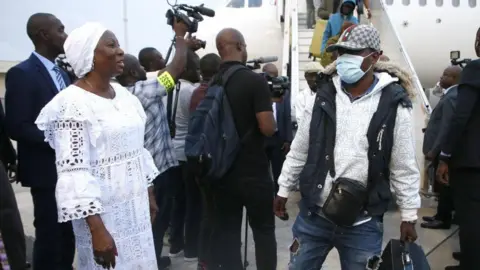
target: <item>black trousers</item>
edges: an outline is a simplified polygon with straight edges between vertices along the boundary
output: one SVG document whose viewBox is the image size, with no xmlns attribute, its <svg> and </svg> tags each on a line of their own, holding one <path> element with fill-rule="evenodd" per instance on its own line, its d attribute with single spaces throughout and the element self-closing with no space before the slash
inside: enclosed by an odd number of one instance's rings
<svg viewBox="0 0 480 270">
<path fill-rule="evenodd" d="M 443 221 L 445 223 L 450 224 L 452 221 L 453 212 L 454 208 L 454 200 L 452 187 L 449 185 L 445 185 L 437 181 L 436 180 L 434 185 L 437 192 L 439 193 L 437 209 L 437 212 L 435 216 L 437 220 Z M 436 172 L 438 165 L 438 160 L 435 160 L 433 164 Z"/>
<path fill-rule="evenodd" d="M 9 182 L 8 176 L 2 163 L 0 161 L 0 231 L 2 236 L 10 267 L 13 270 L 24 270 L 26 265 L 26 247 L 24 231 L 13 188 Z"/>
<path fill-rule="evenodd" d="M 266 139 L 266 153 L 271 165 L 273 177 L 273 181 L 275 184 L 275 195 L 278 191 L 279 187 L 277 182 L 282 170 L 283 164 L 286 158 L 282 148 L 284 141 L 276 134 Z"/>
<path fill-rule="evenodd" d="M 307 10 L 307 27 L 310 28 L 314 27 L 314 26 L 316 22 L 316 12 L 314 4 L 314 0 L 306 0 Z"/>
<path fill-rule="evenodd" d="M 248 220 L 253 233 L 257 270 L 275 270 L 277 265 L 277 254 L 275 234 L 275 221 L 273 211 L 273 185 L 266 171 L 262 176 L 249 178 L 230 176 L 225 178 L 219 186 L 208 188 L 202 186 L 207 202 L 205 219 L 202 224 L 202 246 L 207 252 L 201 256 L 206 258 L 207 270 L 214 270 L 221 269 L 238 270 L 243 269 L 241 253 L 241 231 L 243 215 L 243 206 L 247 211 Z"/>
<path fill-rule="evenodd" d="M 445 223 L 450 224 L 452 221 L 454 207 L 454 203 L 453 192 L 452 187 L 439 183 L 438 187 L 439 193 L 439 195 L 437 209 L 436 219 L 444 222 Z"/>
<path fill-rule="evenodd" d="M 466 270 L 475 269 L 480 269 L 480 257 L 478 251 L 480 247 L 480 169 L 450 169 L 450 181 L 453 188 L 456 213 L 456 218 L 458 219 L 459 227 L 460 249 L 462 254 L 461 261 L 461 268 Z"/>
<path fill-rule="evenodd" d="M 172 250 L 183 250 L 186 258 L 198 258 L 199 240 L 200 226 L 202 215 L 202 202 L 200 190 L 194 176 L 188 170 L 185 162 L 181 162 L 181 176 L 177 180 L 180 184 L 176 192 L 175 196 L 171 226 L 171 234 L 170 241 Z"/>
<path fill-rule="evenodd" d="M 159 211 L 156 216 L 152 226 L 153 237 L 157 261 L 157 264 L 159 264 L 162 256 L 163 244 L 163 238 L 167 229 L 168 229 L 171 219 L 174 195 L 175 193 L 175 183 L 181 173 L 179 165 L 178 167 L 173 167 L 162 173 L 154 180 L 155 197 Z M 157 266 L 160 270 L 160 265 Z"/>
<path fill-rule="evenodd" d="M 58 223 L 57 208 L 55 196 L 55 187 L 50 188 L 31 188 L 31 192 L 34 208 L 34 216 L 35 238 L 33 254 L 33 269 L 71 270 L 75 253 L 75 240 L 72 227 L 71 222 L 62 223 Z"/>
</svg>

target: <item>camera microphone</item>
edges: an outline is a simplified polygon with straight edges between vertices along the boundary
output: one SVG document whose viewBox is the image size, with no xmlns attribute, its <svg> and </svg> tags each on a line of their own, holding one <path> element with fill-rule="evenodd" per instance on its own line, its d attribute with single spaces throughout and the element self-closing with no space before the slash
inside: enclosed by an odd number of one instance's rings
<svg viewBox="0 0 480 270">
<path fill-rule="evenodd" d="M 278 61 L 278 57 L 276 56 L 269 56 L 265 57 L 262 57 L 247 61 L 246 63 L 256 63 L 261 64 L 274 62 Z"/>
<path fill-rule="evenodd" d="M 195 7 L 194 6 L 194 10 L 198 12 L 203 15 L 210 17 L 214 17 L 215 15 L 215 11 L 211 9 L 204 7 L 203 4 L 202 5 Z"/>
</svg>

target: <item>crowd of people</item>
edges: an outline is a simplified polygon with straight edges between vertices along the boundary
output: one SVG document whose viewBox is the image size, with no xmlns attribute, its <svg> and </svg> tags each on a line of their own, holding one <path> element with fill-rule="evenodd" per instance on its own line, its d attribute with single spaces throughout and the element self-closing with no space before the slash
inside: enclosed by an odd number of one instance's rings
<svg viewBox="0 0 480 270">
<path fill-rule="evenodd" d="M 182 257 L 189 262 L 198 261 L 198 269 L 244 269 L 241 256 L 243 207 L 254 236 L 256 264 L 258 270 L 277 270 L 277 246 L 275 232 L 275 217 L 287 219 L 286 203 L 290 194 L 298 188 L 302 197 L 292 230 L 290 269 L 321 269 L 330 250 L 335 247 L 339 252 L 342 269 L 361 270 L 382 253 L 383 217 L 392 199 L 392 186 L 401 216 L 400 239 L 405 242 L 416 241 L 417 210 L 420 206 L 420 172 L 416 162 L 411 109 L 414 88 L 411 77 L 382 54 L 379 32 L 372 26 L 340 21 L 330 28 L 324 50 L 331 62 L 324 67 L 318 62 L 309 63 L 304 71 L 308 86 L 297 97 L 298 132 L 292 137 L 290 92 L 275 98 L 264 76 L 245 67 L 221 82 L 241 144 L 232 164 L 217 182 L 210 181 L 193 169 L 186 148 L 192 117 L 224 74 L 237 67 L 244 67 L 248 56 L 244 37 L 237 29 L 225 28 L 218 33 L 215 45 L 219 54 L 196 55 L 203 43 L 188 34 L 188 27 L 180 21 L 174 21 L 175 55 L 168 65 L 160 52 L 150 46 L 141 50 L 138 57 L 124 52 L 114 33 L 98 23 L 87 23 L 66 34 L 62 22 L 52 14 L 36 13 L 27 21 L 27 33 L 35 48 L 30 57 L 9 70 L 6 77 L 5 116 L 2 109 L 0 128 L 1 187 L 0 251 L 5 248 L 10 270 L 27 269 L 24 231 L 9 179 L 13 174 L 22 185 L 30 188 L 34 209 L 35 239 L 32 264 L 35 270 L 169 269 L 172 257 Z M 444 90 L 425 131 L 424 153 L 431 160 L 442 187 L 437 216 L 427 218 L 423 228 L 445 228 L 452 223 L 453 199 L 460 228 L 461 265 L 447 269 L 477 269 L 480 265 L 475 250 L 478 235 L 478 183 L 479 157 L 476 150 L 478 95 L 480 61 L 475 59 L 464 68 L 448 67 L 441 78 L 439 86 Z M 279 76 L 276 66 L 266 64 L 262 71 L 272 77 Z M 338 10 L 349 13 L 355 8 L 355 1 L 345 1 Z M 164 237 L 169 229 L 169 255 L 163 257 Z M 480 29 L 476 36 L 475 48 L 480 58 Z M 17 141 L 18 158 L 9 140 Z M 171 107 L 169 99 L 178 100 L 178 106 Z M 338 41 L 328 43 L 333 36 Z M 72 265 L 76 253 L 77 265 Z"/>
</svg>

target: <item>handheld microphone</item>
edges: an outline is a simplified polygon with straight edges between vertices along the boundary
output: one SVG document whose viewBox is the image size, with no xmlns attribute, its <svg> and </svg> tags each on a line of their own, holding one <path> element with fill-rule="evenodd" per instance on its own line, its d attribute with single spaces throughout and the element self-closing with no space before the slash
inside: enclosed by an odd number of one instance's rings
<svg viewBox="0 0 480 270">
<path fill-rule="evenodd" d="M 247 61 L 247 63 L 257 63 L 261 64 L 274 62 L 278 61 L 278 57 L 276 56 L 268 56 L 266 57 L 262 57 L 255 59 Z"/>
</svg>

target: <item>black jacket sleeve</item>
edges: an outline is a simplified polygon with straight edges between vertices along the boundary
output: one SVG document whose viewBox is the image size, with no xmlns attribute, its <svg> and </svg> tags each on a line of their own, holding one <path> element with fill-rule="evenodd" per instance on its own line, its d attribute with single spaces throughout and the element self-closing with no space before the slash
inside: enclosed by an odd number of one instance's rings
<svg viewBox="0 0 480 270">
<path fill-rule="evenodd" d="M 442 152 L 448 155 L 450 155 L 455 147 L 465 129 L 475 105 L 477 104 L 480 93 L 480 60 L 475 60 L 466 65 L 462 72 L 461 79 L 458 89 L 457 103 L 455 112 L 452 119 L 452 123 L 450 125 L 448 135 L 442 147 Z"/>
</svg>

